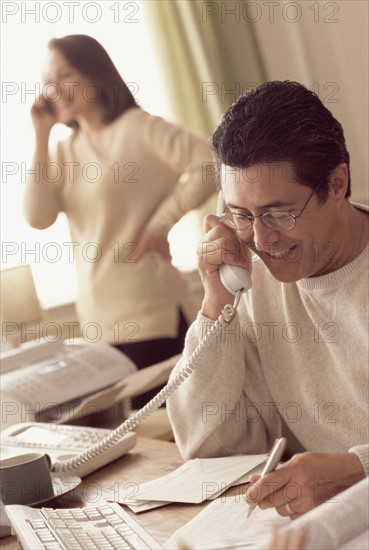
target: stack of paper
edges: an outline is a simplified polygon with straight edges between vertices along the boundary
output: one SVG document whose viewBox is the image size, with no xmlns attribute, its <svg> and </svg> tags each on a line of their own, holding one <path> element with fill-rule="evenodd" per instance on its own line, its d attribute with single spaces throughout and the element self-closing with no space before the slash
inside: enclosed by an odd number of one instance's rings
<svg viewBox="0 0 369 550">
<path fill-rule="evenodd" d="M 188 461 L 171 473 L 157 479 L 140 484 L 132 500 L 132 487 L 128 488 L 126 496 L 122 490 L 116 502 L 127 505 L 135 512 L 140 512 L 173 502 L 190 503 L 197 503 L 216 498 L 232 485 L 247 482 L 251 473 L 257 473 L 260 466 L 265 460 L 268 455 L 240 455 L 228 457 L 202 459 L 198 458 Z"/>
</svg>

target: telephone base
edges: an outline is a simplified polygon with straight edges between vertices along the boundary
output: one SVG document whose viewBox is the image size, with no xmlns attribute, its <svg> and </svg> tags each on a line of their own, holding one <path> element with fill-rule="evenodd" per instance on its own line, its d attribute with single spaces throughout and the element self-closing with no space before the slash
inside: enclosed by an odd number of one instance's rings
<svg viewBox="0 0 369 550">
<path fill-rule="evenodd" d="M 52 462 L 69 459 L 85 451 L 95 444 L 99 443 L 113 431 L 106 429 L 44 423 L 30 422 L 15 425 L 10 427 L 1 433 L 1 450 L 2 458 L 33 452 L 40 452 L 47 453 L 50 457 Z M 87 461 L 77 468 L 59 473 L 71 476 L 76 476 L 82 478 L 100 468 L 126 454 L 136 445 L 137 437 L 135 432 L 130 432 L 125 435 L 114 445 L 95 457 Z"/>
</svg>

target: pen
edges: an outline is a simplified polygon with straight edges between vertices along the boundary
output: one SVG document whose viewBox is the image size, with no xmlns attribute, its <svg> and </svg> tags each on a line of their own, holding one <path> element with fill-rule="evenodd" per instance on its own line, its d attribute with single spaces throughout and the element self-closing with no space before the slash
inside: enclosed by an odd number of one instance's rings
<svg viewBox="0 0 369 550">
<path fill-rule="evenodd" d="M 277 439 L 274 444 L 271 450 L 267 461 L 263 469 L 261 474 L 261 478 L 262 478 L 269 473 L 275 470 L 282 456 L 285 449 L 287 440 L 283 436 L 282 438 Z M 252 502 L 249 507 L 247 514 L 247 520 L 251 515 L 251 514 L 258 504 Z"/>
</svg>

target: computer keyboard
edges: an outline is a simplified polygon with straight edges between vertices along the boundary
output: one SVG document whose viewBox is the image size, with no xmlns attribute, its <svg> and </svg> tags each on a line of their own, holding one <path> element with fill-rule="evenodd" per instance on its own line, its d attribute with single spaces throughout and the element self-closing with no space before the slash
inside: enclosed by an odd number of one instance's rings
<svg viewBox="0 0 369 550">
<path fill-rule="evenodd" d="M 41 550 L 88 550 L 158 549 L 162 548 L 118 503 L 107 503 L 91 507 L 66 509 L 55 509 L 47 508 L 37 509 L 21 505 L 9 505 L 4 508 L 12 526 L 12 533 L 16 535 L 20 543 L 24 549 Z"/>
</svg>

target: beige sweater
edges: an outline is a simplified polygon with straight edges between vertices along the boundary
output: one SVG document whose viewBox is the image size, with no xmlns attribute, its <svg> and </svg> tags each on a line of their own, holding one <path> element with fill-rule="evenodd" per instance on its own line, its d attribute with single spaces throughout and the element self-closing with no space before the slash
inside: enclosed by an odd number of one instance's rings
<svg viewBox="0 0 369 550">
<path fill-rule="evenodd" d="M 58 144 L 56 158 L 58 169 L 53 171 L 51 164 L 47 173 L 51 182 L 41 185 L 30 178 L 27 183 L 24 204 L 25 216 L 30 224 L 43 229 L 54 222 L 59 212 L 65 212 L 68 219 L 78 275 L 79 289 L 77 308 L 81 326 L 94 323 L 100 327 L 102 340 L 113 343 L 175 336 L 177 327 L 177 309 L 181 306 L 191 322 L 195 316 L 184 280 L 180 272 L 155 252 L 145 254 L 139 262 L 132 261 L 139 236 L 145 227 L 160 235 L 166 235 L 172 226 L 188 211 L 201 205 L 216 190 L 209 169 L 211 154 L 207 140 L 137 108 L 126 112 L 103 130 L 98 144 L 94 145 L 79 131 Z"/>
<path fill-rule="evenodd" d="M 253 263 L 253 287 L 241 300 L 236 317 L 214 340 L 194 371 L 168 402 L 168 409 L 178 446 L 185 458 L 223 456 L 239 453 L 262 453 L 267 451 L 281 431 L 281 417 L 306 450 L 325 451 L 355 451 L 369 476 L 368 343 L 368 247 L 351 263 L 329 274 L 319 277 L 303 279 L 295 283 L 281 283 L 274 279 L 261 260 Z M 173 375 L 187 359 L 213 322 L 200 314 L 187 334 L 184 357 L 174 370 Z"/>
</svg>

